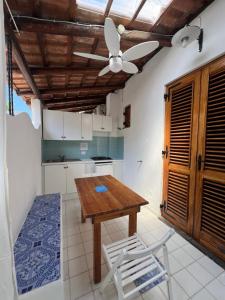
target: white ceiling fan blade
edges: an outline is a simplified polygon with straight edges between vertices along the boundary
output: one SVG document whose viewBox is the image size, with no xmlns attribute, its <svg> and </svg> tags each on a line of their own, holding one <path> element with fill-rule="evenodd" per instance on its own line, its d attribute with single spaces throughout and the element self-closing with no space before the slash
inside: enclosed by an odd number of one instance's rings
<svg viewBox="0 0 225 300">
<path fill-rule="evenodd" d="M 148 41 L 134 46 L 123 53 L 122 58 L 123 60 L 130 61 L 138 59 L 152 52 L 159 47 L 159 42 L 157 41 Z"/>
<path fill-rule="evenodd" d="M 122 66 L 122 70 L 127 73 L 134 74 L 138 72 L 138 69 L 136 65 L 130 62 L 124 61 L 123 60 Z"/>
<path fill-rule="evenodd" d="M 108 61 L 108 58 L 98 55 L 88 53 L 78 52 L 73 52 L 73 54 L 83 57 L 91 59 L 99 60 L 104 61 Z"/>
<path fill-rule="evenodd" d="M 104 67 L 99 73 L 98 76 L 103 76 L 104 75 L 110 71 L 109 66 Z"/>
<path fill-rule="evenodd" d="M 110 18 L 106 18 L 105 20 L 104 31 L 104 35 L 106 44 L 109 51 L 113 56 L 117 56 L 119 54 L 120 46 L 120 37 L 115 25 L 112 19 Z"/>
</svg>

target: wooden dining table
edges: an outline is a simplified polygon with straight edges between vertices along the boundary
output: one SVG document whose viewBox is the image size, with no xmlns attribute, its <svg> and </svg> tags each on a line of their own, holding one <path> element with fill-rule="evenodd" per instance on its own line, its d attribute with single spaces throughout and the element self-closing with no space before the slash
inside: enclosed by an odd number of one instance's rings
<svg viewBox="0 0 225 300">
<path fill-rule="evenodd" d="M 131 236 L 137 231 L 137 214 L 140 210 L 140 206 L 148 204 L 148 202 L 125 185 L 110 175 L 102 176 L 80 178 L 75 179 L 75 184 L 76 184 L 81 206 L 81 218 L 82 222 L 85 222 L 86 218 L 91 218 L 93 226 L 93 277 L 95 283 L 99 283 L 101 279 L 101 222 L 128 215 L 129 217 L 129 229 L 128 235 Z M 108 188 L 106 192 L 97 192 L 95 187 L 103 185 Z"/>
</svg>

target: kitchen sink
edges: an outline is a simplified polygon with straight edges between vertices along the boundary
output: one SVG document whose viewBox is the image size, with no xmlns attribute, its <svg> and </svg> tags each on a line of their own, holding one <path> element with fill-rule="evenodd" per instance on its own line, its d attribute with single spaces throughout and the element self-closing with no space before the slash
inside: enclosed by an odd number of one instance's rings
<svg viewBox="0 0 225 300">
<path fill-rule="evenodd" d="M 68 162 L 81 161 L 81 159 L 75 158 L 69 159 L 66 158 L 62 159 L 55 159 L 43 161 L 46 163 L 55 163 L 64 162 Z"/>
</svg>

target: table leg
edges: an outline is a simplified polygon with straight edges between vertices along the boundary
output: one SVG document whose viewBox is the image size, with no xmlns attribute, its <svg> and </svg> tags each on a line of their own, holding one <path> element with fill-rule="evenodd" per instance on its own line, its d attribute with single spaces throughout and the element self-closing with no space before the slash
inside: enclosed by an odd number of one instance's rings
<svg viewBox="0 0 225 300">
<path fill-rule="evenodd" d="M 137 212 L 133 212 L 129 214 L 129 236 L 132 236 L 135 232 L 136 234 L 137 228 Z"/>
<path fill-rule="evenodd" d="M 93 226 L 93 239 L 94 247 L 93 264 L 93 275 L 94 281 L 96 284 L 100 282 L 101 280 L 101 224 L 100 222 L 98 223 L 94 223 Z"/>
<path fill-rule="evenodd" d="M 86 220 L 84 216 L 83 217 L 83 212 L 81 207 L 81 222 L 84 223 L 85 223 Z"/>
</svg>

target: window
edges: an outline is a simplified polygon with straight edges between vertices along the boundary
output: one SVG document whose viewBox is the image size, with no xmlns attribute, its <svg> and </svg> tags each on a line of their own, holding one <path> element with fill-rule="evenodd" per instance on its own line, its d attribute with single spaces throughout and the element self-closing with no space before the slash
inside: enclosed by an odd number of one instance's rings
<svg viewBox="0 0 225 300">
<path fill-rule="evenodd" d="M 99 12 L 104 13 L 108 0 L 77 0 L 76 2 L 78 6 L 79 7 L 88 10 L 96 11 Z"/>
<path fill-rule="evenodd" d="M 171 2 L 171 0 L 152 0 L 150 1 L 146 1 L 146 2 L 140 12 L 137 17 L 137 20 L 154 24 L 158 19 L 166 8 Z"/>
<path fill-rule="evenodd" d="M 141 9 L 136 19 L 140 21 L 154 24 L 166 8 L 173 0 L 147 0 Z M 135 13 L 142 2 L 142 0 L 113 0 L 110 10 L 109 15 L 113 16 L 114 15 L 126 18 L 131 20 L 135 14 Z M 92 11 L 101 12 L 103 15 L 107 6 L 108 0 L 77 0 L 78 7 L 88 10 Z"/>
</svg>

